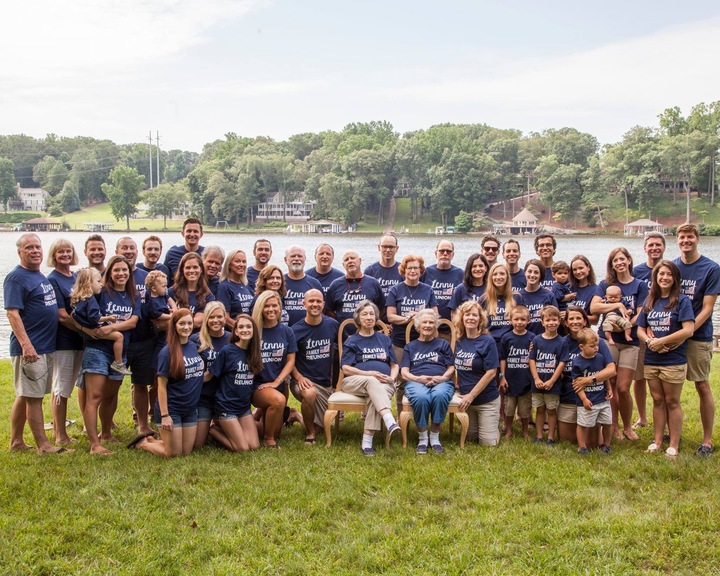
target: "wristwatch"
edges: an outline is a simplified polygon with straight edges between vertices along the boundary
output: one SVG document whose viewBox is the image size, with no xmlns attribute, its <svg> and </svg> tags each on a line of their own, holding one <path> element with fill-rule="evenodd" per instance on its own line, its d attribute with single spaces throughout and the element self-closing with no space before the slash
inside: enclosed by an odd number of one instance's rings
<svg viewBox="0 0 720 576">
<path fill-rule="evenodd" d="M 592 378 L 592 382 L 593 384 L 597 384 L 597 379 L 594 375 Z"/>
</svg>

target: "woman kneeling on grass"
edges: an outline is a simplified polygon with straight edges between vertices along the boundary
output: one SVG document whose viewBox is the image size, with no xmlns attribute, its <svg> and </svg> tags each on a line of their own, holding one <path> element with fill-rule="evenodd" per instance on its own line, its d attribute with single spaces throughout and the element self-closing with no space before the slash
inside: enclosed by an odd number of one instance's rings
<svg viewBox="0 0 720 576">
<path fill-rule="evenodd" d="M 255 373 L 261 372 L 263 366 L 260 349 L 260 340 L 256 324 L 248 314 L 239 314 L 233 321 L 234 328 L 228 345 L 220 351 L 207 376 L 211 375 L 219 379 L 219 384 L 215 400 L 217 426 L 210 427 L 210 436 L 232 452 L 243 452 L 260 448 L 257 428 L 251 409 Z"/>
<path fill-rule="evenodd" d="M 193 448 L 197 429 L 197 409 L 204 377 L 204 363 L 194 342 L 189 339 L 193 331 L 193 316 L 189 309 L 181 308 L 173 312 L 167 336 L 168 344 L 159 353 L 157 378 L 158 382 L 158 396 L 155 406 L 155 419 L 160 429 L 161 440 L 156 440 L 151 436 L 139 437 L 136 447 L 160 456 L 167 457 L 189 454 Z"/>
<path fill-rule="evenodd" d="M 652 271 L 650 292 L 637 321 L 639 339 L 646 343 L 644 374 L 649 386 L 653 400 L 654 441 L 648 447 L 647 452 L 657 452 L 662 443 L 666 420 L 670 436 L 670 444 L 665 454 L 671 458 L 677 456 L 683 420 L 683 414 L 680 400 L 682 389 L 686 376 L 686 340 L 694 334 L 695 317 L 690 298 L 681 293 L 681 278 L 679 270 L 673 262 L 663 259 Z"/>
</svg>

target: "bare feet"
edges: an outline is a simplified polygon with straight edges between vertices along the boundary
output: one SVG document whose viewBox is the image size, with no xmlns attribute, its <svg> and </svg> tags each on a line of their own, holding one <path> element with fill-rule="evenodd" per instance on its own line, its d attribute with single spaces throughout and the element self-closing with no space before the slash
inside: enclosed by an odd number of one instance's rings
<svg viewBox="0 0 720 576">
<path fill-rule="evenodd" d="M 639 440 L 639 438 L 638 434 L 633 431 L 635 430 L 630 429 L 623 432 L 623 436 L 628 440 L 635 441 L 635 440 Z"/>
<path fill-rule="evenodd" d="M 60 454 L 71 453 L 75 451 L 73 449 L 69 449 L 62 447 L 56 447 L 51 445 L 48 449 L 41 450 L 39 449 L 37 450 L 38 454 Z"/>
<path fill-rule="evenodd" d="M 56 439 L 55 442 L 56 446 L 68 446 L 72 444 L 77 442 L 77 440 L 73 438 L 69 437 L 67 437 L 60 439 Z"/>
<path fill-rule="evenodd" d="M 24 442 L 21 444 L 11 445 L 9 451 L 12 452 L 21 452 L 33 449 L 35 447 L 25 444 Z"/>
<path fill-rule="evenodd" d="M 638 420 L 632 425 L 632 429 L 635 430 L 639 428 L 646 427 L 648 426 L 648 422 L 646 421 L 644 422 L 640 420 Z"/>
<path fill-rule="evenodd" d="M 90 454 L 97 455 L 105 456 L 113 454 L 113 452 L 104 447 L 100 445 L 98 445 L 90 448 Z"/>
<path fill-rule="evenodd" d="M 142 427 L 138 427 L 138 435 L 144 435 L 153 434 L 155 431 L 151 428 L 149 426 L 146 426 Z"/>
<path fill-rule="evenodd" d="M 101 441 L 105 442 L 114 443 L 119 443 L 120 441 L 115 437 L 111 434 L 107 435 L 101 435 L 100 437 Z"/>
</svg>

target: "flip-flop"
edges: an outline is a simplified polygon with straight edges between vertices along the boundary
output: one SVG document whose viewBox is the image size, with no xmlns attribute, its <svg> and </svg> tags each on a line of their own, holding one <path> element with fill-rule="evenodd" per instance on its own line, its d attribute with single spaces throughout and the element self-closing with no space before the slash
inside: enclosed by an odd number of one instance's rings
<svg viewBox="0 0 720 576">
<path fill-rule="evenodd" d="M 310 438 L 306 437 L 304 441 L 304 444 L 308 445 L 312 445 L 316 444 L 316 438 Z"/>
<path fill-rule="evenodd" d="M 55 451 L 46 452 L 42 452 L 42 455 L 52 455 L 70 453 L 75 452 L 73 451 L 75 450 L 62 447 Z"/>
<path fill-rule="evenodd" d="M 155 432 L 148 432 L 150 433 L 141 434 L 135 437 L 131 442 L 127 444 L 127 448 L 130 449 L 134 449 L 140 442 L 146 438 L 151 436 L 155 436 Z"/>
<path fill-rule="evenodd" d="M 643 424 L 638 421 L 634 422 L 631 427 L 634 431 L 635 430 L 639 428 L 643 428 L 648 426 L 648 424 Z"/>
</svg>

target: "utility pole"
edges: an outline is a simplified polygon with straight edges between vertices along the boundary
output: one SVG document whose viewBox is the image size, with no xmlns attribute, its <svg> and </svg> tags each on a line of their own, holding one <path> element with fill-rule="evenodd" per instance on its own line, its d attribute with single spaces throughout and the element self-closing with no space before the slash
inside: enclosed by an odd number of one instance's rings
<svg viewBox="0 0 720 576">
<path fill-rule="evenodd" d="M 156 131 L 156 144 L 157 148 L 156 153 L 156 161 L 157 169 L 156 173 L 157 175 L 157 184 L 159 185 L 161 180 L 160 169 L 160 148 L 159 131 Z"/>
<path fill-rule="evenodd" d="M 152 189 L 153 187 L 153 177 L 152 173 L 153 173 L 152 150 L 152 130 L 149 133 L 149 188 Z"/>
</svg>

